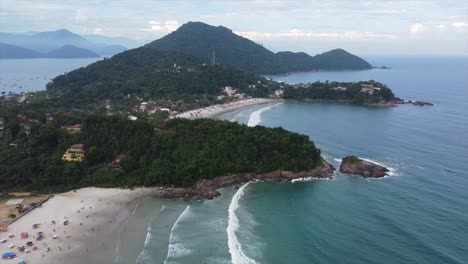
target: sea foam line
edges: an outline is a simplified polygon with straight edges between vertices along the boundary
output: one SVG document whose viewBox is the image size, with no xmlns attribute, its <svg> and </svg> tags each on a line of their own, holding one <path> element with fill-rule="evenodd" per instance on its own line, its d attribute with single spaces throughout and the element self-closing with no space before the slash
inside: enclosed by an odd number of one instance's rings
<svg viewBox="0 0 468 264">
<path fill-rule="evenodd" d="M 147 229 L 147 233 L 142 251 L 140 253 L 137 258 L 136 263 L 144 263 L 145 259 L 145 252 L 146 254 L 147 247 L 151 240 L 152 238 L 152 234 L 151 236 L 152 231 L 151 224 L 153 220 L 153 218 L 152 218 L 148 225 Z"/>
<path fill-rule="evenodd" d="M 189 250 L 176 246 L 175 243 L 174 232 L 177 226 L 184 217 L 188 214 L 190 210 L 190 206 L 188 205 L 175 221 L 173 227 L 172 225 L 171 231 L 169 236 L 169 240 L 168 251 L 167 256 L 164 262 L 166 264 L 169 258 L 172 257 L 176 256 L 185 255 L 189 253 Z M 181 252 L 184 254 L 179 254 L 177 253 Z"/>
<path fill-rule="evenodd" d="M 250 116 L 247 124 L 249 127 L 253 127 L 256 126 L 262 122 L 261 117 L 262 113 L 269 110 L 274 106 L 281 104 L 282 103 L 278 103 L 274 105 L 270 105 L 259 109 L 253 112 Z"/>
<path fill-rule="evenodd" d="M 361 159 L 363 160 L 374 163 L 381 166 L 385 167 L 390 171 L 386 173 L 389 175 L 387 176 L 398 176 L 397 172 L 396 174 L 397 168 L 391 167 L 378 162 L 370 159 L 362 158 Z"/>
<path fill-rule="evenodd" d="M 253 264 L 257 262 L 247 256 L 246 256 L 242 249 L 242 246 L 238 240 L 236 232 L 239 228 L 239 220 L 236 214 L 236 212 L 239 207 L 239 201 L 242 197 L 244 193 L 245 188 L 251 183 L 249 182 L 238 189 L 238 190 L 234 195 L 229 206 L 228 213 L 229 211 L 228 226 L 226 230 L 228 237 L 228 245 L 232 263 L 235 264 L 247 264 L 251 263 Z"/>
</svg>

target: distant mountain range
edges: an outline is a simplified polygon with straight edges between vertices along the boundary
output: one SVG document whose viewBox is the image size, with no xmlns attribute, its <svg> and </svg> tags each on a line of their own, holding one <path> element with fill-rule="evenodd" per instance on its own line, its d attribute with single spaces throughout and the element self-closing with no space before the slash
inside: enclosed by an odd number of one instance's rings
<svg viewBox="0 0 468 264">
<path fill-rule="evenodd" d="M 13 33 L 0 33 L 0 59 L 19 58 L 38 58 L 43 57 L 66 58 L 90 58 L 104 56 L 110 56 L 127 50 L 127 48 L 119 43 L 126 43 L 134 47 L 139 45 L 134 41 L 123 38 L 113 38 L 99 35 L 91 35 L 81 36 L 65 29 L 60 29 L 55 31 L 39 32 L 30 32 L 21 34 Z"/>
<path fill-rule="evenodd" d="M 160 39 L 154 41 L 144 46 L 144 47 L 167 51 L 176 51 L 207 59 L 211 59 L 215 58 L 216 63 L 232 66 L 244 70 L 257 73 L 283 73 L 299 71 L 322 70 L 357 70 L 372 69 L 371 65 L 360 57 L 353 55 L 342 49 L 335 49 L 315 56 L 311 56 L 303 52 L 296 53 L 288 51 L 275 53 L 256 43 L 248 39 L 242 37 L 234 33 L 228 28 L 221 26 L 216 27 L 200 22 L 188 22 L 175 31 Z"/>
</svg>

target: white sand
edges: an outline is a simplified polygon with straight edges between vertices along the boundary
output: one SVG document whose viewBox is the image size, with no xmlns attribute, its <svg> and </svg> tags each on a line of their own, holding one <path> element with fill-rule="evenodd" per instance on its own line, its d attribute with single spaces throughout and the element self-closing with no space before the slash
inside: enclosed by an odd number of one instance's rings
<svg viewBox="0 0 468 264">
<path fill-rule="evenodd" d="M 133 190 L 117 189 L 85 188 L 78 190 L 56 195 L 48 201 L 40 208 L 36 209 L 9 226 L 8 233 L 0 233 L 0 239 L 8 239 L 6 243 L 0 245 L 1 253 L 12 251 L 19 256 L 13 260 L 1 260 L 1 263 L 17 263 L 19 258 L 35 264 L 76 263 L 112 263 L 114 257 L 118 242 L 120 230 L 127 218 L 133 211 L 139 198 L 153 194 L 154 189 L 137 189 Z M 30 253 L 19 252 L 16 247 L 25 245 L 30 240 L 39 249 Z M 39 231 L 44 232 L 45 237 L 41 242 L 33 238 Z M 21 232 L 26 232 L 30 235 L 28 239 L 21 239 Z M 33 224 L 40 224 L 39 228 L 33 229 Z M 8 238 L 9 233 L 15 235 L 14 239 Z M 15 244 L 14 250 L 7 247 L 11 244 Z M 71 222 L 66 226 L 62 223 L 66 220 Z M 53 239 L 52 235 L 57 235 L 58 239 Z M 51 252 L 45 251 L 48 246 Z M 56 221 L 55 225 L 50 221 Z"/>
<path fill-rule="evenodd" d="M 279 101 L 280 99 L 256 98 L 252 98 L 250 99 L 240 100 L 224 104 L 220 104 L 198 109 L 193 110 L 184 112 L 176 115 L 175 117 L 178 118 L 196 119 L 201 118 L 213 118 L 221 114 L 245 107 L 252 106 L 257 104 L 261 104 Z"/>
</svg>

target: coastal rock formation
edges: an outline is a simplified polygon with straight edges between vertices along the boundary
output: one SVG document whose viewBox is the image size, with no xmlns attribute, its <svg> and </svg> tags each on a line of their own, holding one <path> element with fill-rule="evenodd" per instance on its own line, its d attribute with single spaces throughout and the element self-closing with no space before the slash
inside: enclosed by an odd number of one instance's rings
<svg viewBox="0 0 468 264">
<path fill-rule="evenodd" d="M 323 165 L 315 169 L 310 171 L 294 172 L 278 170 L 273 172 L 262 174 L 246 173 L 219 177 L 209 180 L 200 180 L 194 187 L 182 188 L 164 187 L 158 190 L 155 194 L 157 197 L 164 198 L 192 198 L 196 197 L 201 198 L 212 199 L 221 196 L 217 189 L 255 180 L 268 181 L 289 181 L 296 179 L 311 177 L 318 178 L 331 178 L 332 174 L 335 169 L 331 164 L 322 159 Z"/>
<path fill-rule="evenodd" d="M 339 171 L 343 173 L 360 175 L 365 178 L 378 178 L 386 176 L 389 171 L 387 168 L 371 162 L 357 158 L 356 156 L 346 156 L 342 161 L 340 166 Z"/>
<path fill-rule="evenodd" d="M 417 106 L 433 106 L 433 103 L 421 101 L 412 101 L 410 100 L 409 102 L 414 105 Z"/>
</svg>

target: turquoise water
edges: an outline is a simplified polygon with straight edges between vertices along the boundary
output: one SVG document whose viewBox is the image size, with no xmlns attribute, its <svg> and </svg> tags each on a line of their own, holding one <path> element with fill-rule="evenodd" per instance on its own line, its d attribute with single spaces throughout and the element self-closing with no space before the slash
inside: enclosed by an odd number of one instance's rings
<svg viewBox="0 0 468 264">
<path fill-rule="evenodd" d="M 227 114 L 223 118 L 252 125 L 278 126 L 310 136 L 321 149 L 325 158 L 337 167 L 341 158 L 352 154 L 378 162 L 391 168 L 391 175 L 382 179 L 365 179 L 336 172 L 332 180 L 312 180 L 289 183 L 270 183 L 254 182 L 239 188 L 226 188 L 219 199 L 208 201 L 169 201 L 149 199 L 136 209 L 136 219 L 146 219 L 149 231 L 142 237 L 133 237 L 141 246 L 125 256 L 125 248 L 118 249 L 124 260 L 119 263 L 228 263 L 329 263 L 467 263 L 468 259 L 468 82 L 468 60 L 456 58 L 374 58 L 373 64 L 390 66 L 393 70 L 378 70 L 355 72 L 335 72 L 305 73 L 272 77 L 291 83 L 321 80 L 353 81 L 373 79 L 388 84 L 398 96 L 408 99 L 426 100 L 435 103 L 434 107 L 401 106 L 394 108 L 374 108 L 342 104 L 328 104 L 292 102 L 258 106 Z M 136 225 L 131 219 L 127 226 Z"/>
</svg>

